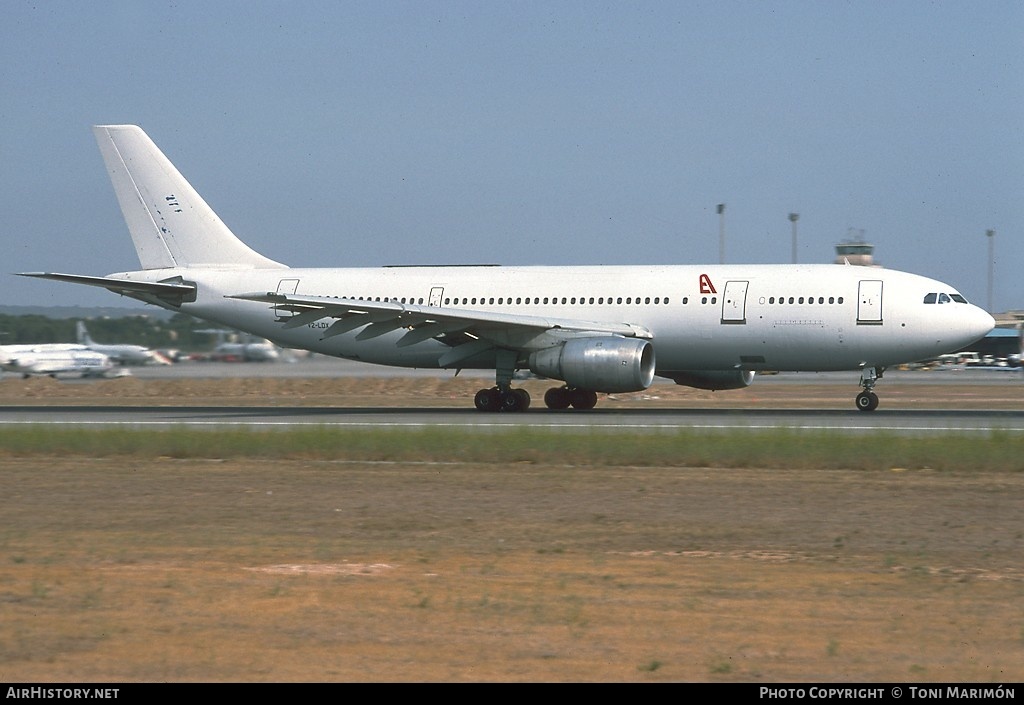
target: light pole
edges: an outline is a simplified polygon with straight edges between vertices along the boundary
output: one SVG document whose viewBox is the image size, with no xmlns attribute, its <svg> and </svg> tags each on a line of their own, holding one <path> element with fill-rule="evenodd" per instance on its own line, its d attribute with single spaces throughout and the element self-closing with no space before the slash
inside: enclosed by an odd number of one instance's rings
<svg viewBox="0 0 1024 705">
<path fill-rule="evenodd" d="M 988 240 L 988 280 L 987 303 L 989 313 L 994 313 L 993 302 L 993 289 L 994 267 L 994 240 L 995 230 L 989 229 L 985 232 Z"/>
<path fill-rule="evenodd" d="M 717 205 L 717 212 L 719 216 L 719 258 L 720 264 L 724 264 L 725 260 L 725 222 L 724 218 L 725 204 L 723 203 Z"/>
<path fill-rule="evenodd" d="M 799 218 L 799 213 L 789 213 L 788 218 L 792 225 L 792 263 L 797 263 L 797 222 Z"/>
</svg>

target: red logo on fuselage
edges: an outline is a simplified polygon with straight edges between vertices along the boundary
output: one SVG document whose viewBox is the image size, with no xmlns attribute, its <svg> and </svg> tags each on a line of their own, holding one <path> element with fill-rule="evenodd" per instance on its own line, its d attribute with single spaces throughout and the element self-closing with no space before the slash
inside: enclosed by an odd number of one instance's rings
<svg viewBox="0 0 1024 705">
<path fill-rule="evenodd" d="M 707 274 L 701 274 L 699 278 L 700 289 L 700 293 L 705 294 L 717 294 L 716 290 L 710 278 Z"/>
</svg>

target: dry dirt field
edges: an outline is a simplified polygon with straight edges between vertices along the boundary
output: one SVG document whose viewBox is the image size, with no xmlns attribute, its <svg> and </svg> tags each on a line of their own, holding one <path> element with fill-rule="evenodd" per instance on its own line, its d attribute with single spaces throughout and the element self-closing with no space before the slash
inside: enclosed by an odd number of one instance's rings
<svg viewBox="0 0 1024 705">
<path fill-rule="evenodd" d="M 1020 473 L 939 472 L 896 468 L 880 472 L 579 466 L 568 456 L 546 464 L 461 464 L 454 448 L 451 463 L 406 463 L 140 458 L 114 461 L 85 457 L 7 458 L 0 461 L 4 509 L 0 536 L 0 679 L 10 682 L 855 682 L 1015 684 L 1024 681 L 1024 483 Z M 86 385 L 40 380 L 0 382 L 0 403 L 211 403 L 370 404 L 403 403 L 466 404 L 465 390 L 446 381 L 403 388 L 400 380 L 243 380 L 174 383 L 125 379 Z M 852 391 L 831 386 L 824 402 L 811 390 L 788 388 L 778 397 L 796 405 L 852 406 Z M 680 389 L 689 404 L 764 403 L 777 393 L 767 385 L 751 400 Z M 934 405 L 926 389 L 886 385 L 883 404 Z M 980 391 L 966 387 L 942 390 L 960 406 L 970 403 Z M 1003 408 L 998 388 L 985 388 L 989 406 Z M 661 403 L 661 399 L 602 400 L 602 404 Z M 1005 403 L 1020 405 L 1019 393 L 1007 393 Z"/>
</svg>

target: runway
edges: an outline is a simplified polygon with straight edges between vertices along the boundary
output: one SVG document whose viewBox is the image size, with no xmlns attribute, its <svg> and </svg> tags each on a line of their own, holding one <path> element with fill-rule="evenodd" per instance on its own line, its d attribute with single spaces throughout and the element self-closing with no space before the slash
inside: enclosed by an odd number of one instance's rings
<svg viewBox="0 0 1024 705">
<path fill-rule="evenodd" d="M 287 404 L 287 396 L 275 399 L 199 401 L 191 405 L 186 399 L 132 401 L 113 399 L 92 403 L 87 399 L 37 398 L 28 403 L 8 397 L 0 406 L 0 427 L 47 426 L 66 428 L 207 429 L 242 428 L 285 431 L 309 427 L 399 429 L 455 428 L 486 432 L 541 428 L 563 432 L 672 432 L 684 429 L 709 432 L 785 429 L 847 433 L 890 433 L 922 435 L 1024 431 L 1024 374 L 1019 370 L 954 370 L 938 371 L 890 371 L 878 387 L 883 406 L 871 413 L 857 411 L 851 402 L 857 388 L 857 373 L 792 373 L 758 377 L 749 389 L 733 393 L 737 404 L 680 404 L 677 409 L 665 402 L 621 408 L 605 401 L 592 411 L 549 411 L 538 402 L 525 413 L 481 413 L 472 408 L 471 398 L 432 403 L 422 397 L 410 400 L 407 406 L 396 405 L 393 400 L 355 404 L 334 401 L 300 405 Z M 314 379 L 353 377 L 418 377 L 423 380 L 452 377 L 452 372 L 398 370 L 339 360 L 319 358 L 291 363 L 201 363 L 133 369 L 131 375 L 139 380 Z M 462 376 L 486 386 L 490 373 L 466 371 Z M 68 380 L 60 383 L 85 390 L 97 382 Z M 676 387 L 662 382 L 651 388 L 653 395 Z M 913 407 L 905 401 L 914 396 Z"/>
<path fill-rule="evenodd" d="M 651 410 L 635 409 L 610 411 L 568 412 L 531 411 L 515 414 L 483 414 L 472 409 L 400 408 L 337 408 L 224 406 L 211 407 L 173 406 L 122 407 L 100 406 L 9 406 L 0 408 L 0 427 L 41 426 L 88 428 L 111 427 L 145 429 L 195 428 L 202 429 L 243 428 L 286 431 L 307 427 L 403 429 L 453 428 L 482 431 L 497 431 L 517 429 L 543 429 L 570 432 L 669 432 L 683 429 L 714 432 L 742 429 L 753 430 L 786 429 L 851 433 L 889 433 L 924 435 L 959 433 L 1024 432 L 1024 412 L 1004 410 L 889 410 L 866 414 L 858 411 L 800 410 Z"/>
</svg>

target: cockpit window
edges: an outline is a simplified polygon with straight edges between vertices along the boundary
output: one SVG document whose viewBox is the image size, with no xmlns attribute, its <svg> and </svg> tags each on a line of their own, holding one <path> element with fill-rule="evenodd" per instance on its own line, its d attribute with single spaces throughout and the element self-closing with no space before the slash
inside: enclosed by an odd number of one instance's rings
<svg viewBox="0 0 1024 705">
<path fill-rule="evenodd" d="M 954 302 L 967 304 L 968 302 L 963 296 L 957 293 L 952 294 L 931 292 L 925 295 L 923 302 L 925 304 L 942 304 Z"/>
</svg>

